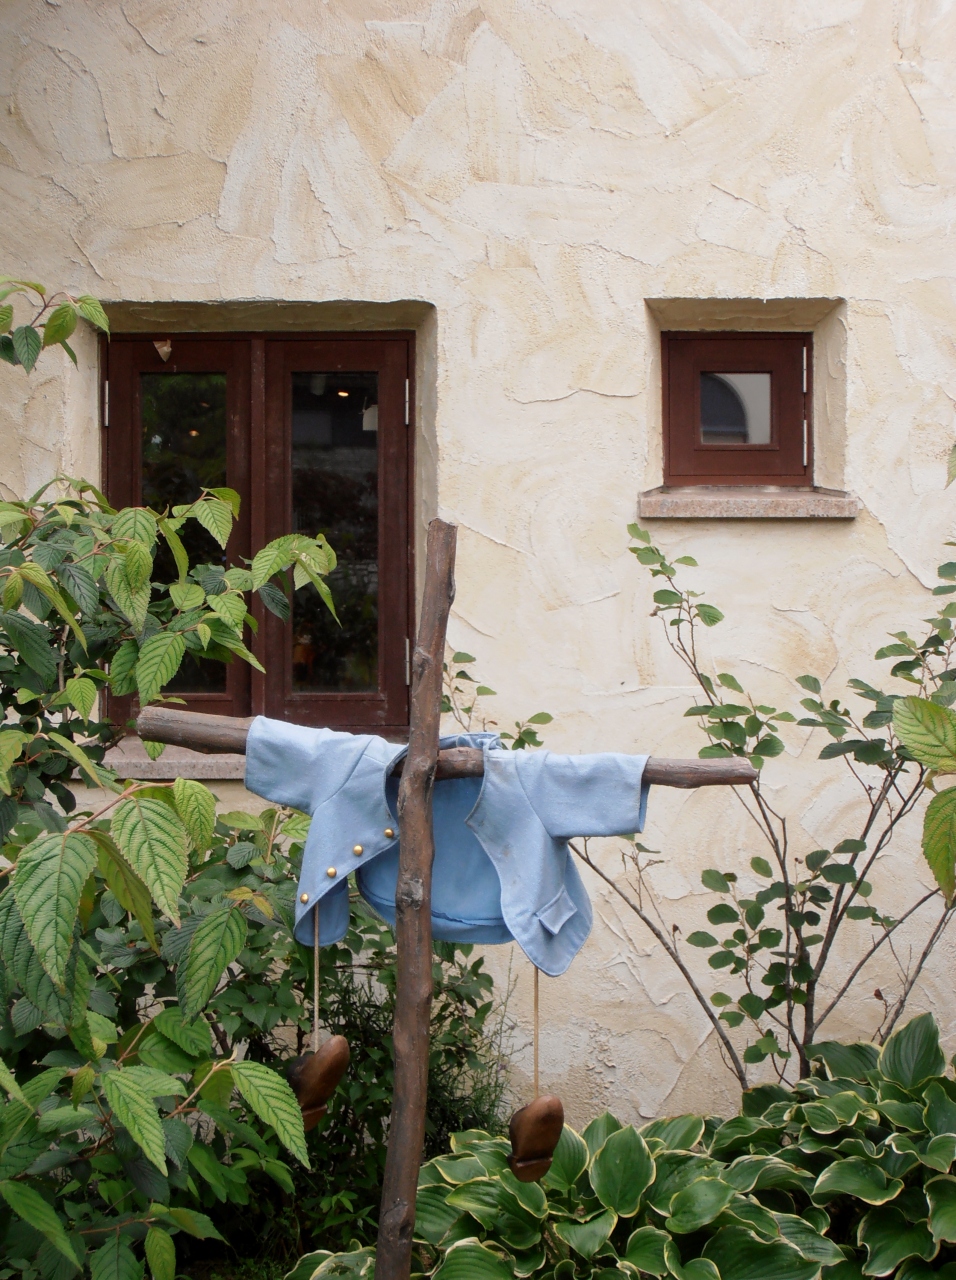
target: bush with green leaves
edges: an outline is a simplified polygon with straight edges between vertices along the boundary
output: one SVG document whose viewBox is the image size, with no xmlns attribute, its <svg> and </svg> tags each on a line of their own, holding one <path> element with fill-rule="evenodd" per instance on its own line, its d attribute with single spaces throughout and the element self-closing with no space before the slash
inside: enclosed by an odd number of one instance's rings
<svg viewBox="0 0 956 1280">
<path fill-rule="evenodd" d="M 27 374 L 33 370 L 42 349 L 59 345 L 76 365 L 76 356 L 68 341 L 76 329 L 79 320 L 83 319 L 96 329 L 109 334 L 109 324 L 100 302 L 90 294 L 73 295 L 63 290 L 48 296 L 46 287 L 41 283 L 0 275 L 0 358 L 12 365 L 21 366 Z M 21 300 L 31 313 L 23 324 L 14 325 L 14 300 Z"/>
<path fill-rule="evenodd" d="M 115 511 L 93 484 L 62 478 L 21 502 L 0 501 L 0 703 L 6 715 L 0 735 L 0 841 L 16 821 L 19 807 L 55 802 L 67 813 L 75 806 L 69 782 L 78 773 L 95 786 L 108 780 L 100 765 L 105 751 L 124 731 L 97 713 L 100 694 L 137 695 L 141 706 L 160 697 L 188 654 L 202 661 L 231 662 L 236 656 L 262 670 L 245 641 L 245 628 L 256 629 L 246 598 L 254 590 L 271 611 L 288 617 L 288 591 L 310 582 L 332 608 L 325 577 L 335 565 L 335 555 L 321 534 L 312 539 L 300 534 L 278 539 L 261 549 L 248 566 L 225 567 L 222 563 L 190 564 L 179 531 L 193 520 L 225 551 L 239 508 L 239 496 L 229 489 L 203 490 L 192 503 L 157 513 L 141 506 Z M 158 580 L 157 555 L 162 546 L 175 570 L 170 581 Z"/>
<path fill-rule="evenodd" d="M 102 810 L 67 821 L 53 811 L 24 811 L 4 849 L 13 862 L 12 883 L 0 897 L 0 952 L 3 986 L 0 1084 L 10 1099 L 0 1116 L 0 1267 L 45 1280 L 65 1280 L 81 1266 L 125 1280 L 142 1276 L 144 1250 L 153 1280 L 172 1280 L 174 1266 L 223 1248 L 289 1261 L 303 1248 L 373 1235 L 392 1085 L 390 1023 L 394 992 L 394 949 L 388 929 L 357 904 L 344 943 L 323 953 L 322 1018 L 329 1030 L 349 1035 L 353 1062 L 323 1124 L 306 1141 L 297 1104 L 283 1076 L 284 1061 L 303 1047 L 312 1023 L 312 956 L 293 939 L 294 895 L 309 819 L 288 809 L 216 815 L 215 796 L 199 782 L 181 779 L 169 784 L 128 784 Z M 436 997 L 431 1067 L 439 1106 L 433 1111 L 432 1150 L 460 1123 L 495 1123 L 500 1105 L 497 1060 L 487 1039 L 491 983 L 480 962 L 446 947 L 436 955 Z"/>
<path fill-rule="evenodd" d="M 707 910 L 706 926 L 689 932 L 685 943 L 707 952 L 710 969 L 725 976 L 720 989 L 707 992 L 683 950 L 679 930 L 666 919 L 647 874 L 658 854 L 633 840 L 625 849 L 626 874 L 612 877 L 592 855 L 586 840 L 571 845 L 585 863 L 635 912 L 677 966 L 716 1031 L 724 1058 L 745 1088 L 751 1064 L 771 1063 L 781 1080 L 807 1075 L 813 1045 L 825 1024 L 878 953 L 891 955 L 898 968 L 898 984 L 875 993 L 883 1008 L 877 1043 L 893 1030 L 928 959 L 952 918 L 956 853 L 956 787 L 939 793 L 925 809 L 924 853 L 938 887 L 916 890 L 900 911 L 878 903 L 869 876 L 896 837 L 901 823 L 923 803 L 936 775 L 956 770 L 956 716 L 948 709 L 956 699 L 954 604 L 937 608 L 922 641 L 896 631 L 875 658 L 893 662 L 885 688 L 851 678 L 849 702 L 823 695 L 821 681 L 810 673 L 795 678 L 804 695 L 796 712 L 771 706 L 745 688 L 731 671 L 707 672 L 700 631 L 719 625 L 724 614 L 679 580 L 680 567 L 697 567 L 691 556 L 670 557 L 638 525 L 630 525 L 633 554 L 661 584 L 654 593 L 654 614 L 662 619 L 668 644 L 690 673 L 703 696 L 684 713 L 697 721 L 709 741 L 698 753 L 703 758 L 745 757 L 759 772 L 754 784 L 736 789 L 763 847 L 748 862 L 758 887 L 743 890 L 735 868 L 707 868 L 701 882 L 721 899 Z M 855 827 L 834 832 L 830 847 L 804 852 L 794 845 L 786 814 L 778 810 L 764 779 L 769 770 L 775 783 L 785 762 L 782 726 L 796 723 L 829 735 L 818 756 L 847 771 L 857 789 L 860 813 Z M 905 923 L 922 927 L 922 940 L 912 961 L 905 963 L 893 937 Z M 955 591 L 956 563 L 939 567 L 940 583 L 929 598 Z M 850 947 L 856 958 L 849 971 L 835 971 L 834 959 Z M 921 697 L 905 696 L 915 683 Z"/>
<path fill-rule="evenodd" d="M 610 1280 L 623 1275 L 694 1280 L 846 1280 L 888 1276 L 903 1280 L 956 1277 L 956 1177 L 949 1173 L 956 1158 L 956 1082 L 947 1068 L 932 1015 L 924 1014 L 898 1029 L 878 1049 L 871 1044 L 820 1043 L 813 1054 L 815 1072 L 791 1088 L 764 1084 L 744 1093 L 742 1113 L 726 1121 L 694 1114 L 658 1119 L 636 1130 L 605 1112 L 579 1134 L 565 1126 L 550 1170 L 540 1185 L 518 1182 L 507 1167 L 508 1141 L 477 1130 L 454 1135 L 449 1152 L 426 1163 L 420 1173 L 416 1227 L 417 1274 L 440 1280 Z M 337 1256 L 321 1251 L 303 1257 L 285 1280 L 372 1277 L 375 1250 L 357 1247 Z"/>
</svg>

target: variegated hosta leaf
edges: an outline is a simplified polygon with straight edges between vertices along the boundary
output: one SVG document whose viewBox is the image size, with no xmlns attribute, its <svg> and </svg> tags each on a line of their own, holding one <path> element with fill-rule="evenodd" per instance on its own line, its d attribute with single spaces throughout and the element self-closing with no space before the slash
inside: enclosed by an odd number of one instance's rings
<svg viewBox="0 0 956 1280">
<path fill-rule="evenodd" d="M 280 1141 L 306 1168 L 310 1168 L 306 1148 L 301 1109 L 290 1086 L 274 1069 L 263 1064 L 245 1061 L 231 1065 L 234 1082 L 245 1100 L 262 1121 L 274 1128 Z"/>
<path fill-rule="evenodd" d="M 96 862 L 96 845 L 88 835 L 76 832 L 43 833 L 21 851 L 13 875 L 13 885 L 17 906 L 26 931 L 44 968 L 60 990 L 64 989 L 67 965 L 73 945 L 73 933 L 82 889 Z"/>
<path fill-rule="evenodd" d="M 238 955 L 245 941 L 247 930 L 247 923 L 240 909 L 229 906 L 216 909 L 202 920 L 191 937 L 187 955 L 178 975 L 180 992 L 180 1002 L 185 1018 L 192 1019 L 203 1009 L 214 991 L 225 969 Z"/>
<path fill-rule="evenodd" d="M 171 807 L 161 800 L 134 795 L 118 806 L 112 821 L 112 835 L 123 854 L 140 877 L 146 884 L 159 908 L 179 926 L 180 921 L 178 899 L 188 870 L 187 851 L 188 836 L 185 826 Z"/>
</svg>

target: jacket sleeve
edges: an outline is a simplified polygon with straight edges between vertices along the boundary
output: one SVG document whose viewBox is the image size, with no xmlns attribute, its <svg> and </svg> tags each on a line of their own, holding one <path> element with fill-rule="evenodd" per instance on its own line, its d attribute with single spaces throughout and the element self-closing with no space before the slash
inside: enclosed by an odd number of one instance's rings
<svg viewBox="0 0 956 1280">
<path fill-rule="evenodd" d="M 291 724 L 259 716 L 254 720 L 247 737 L 245 784 L 250 791 L 274 803 L 293 807 L 310 814 L 341 788 L 353 772 L 368 743 L 368 737 Z"/>
<path fill-rule="evenodd" d="M 539 751 L 520 753 L 516 763 L 518 776 L 529 801 L 551 838 L 562 839 L 577 836 L 604 836 L 630 834 L 643 830 L 649 785 L 643 782 L 643 773 L 648 757 L 609 753 L 570 756 Z"/>
</svg>

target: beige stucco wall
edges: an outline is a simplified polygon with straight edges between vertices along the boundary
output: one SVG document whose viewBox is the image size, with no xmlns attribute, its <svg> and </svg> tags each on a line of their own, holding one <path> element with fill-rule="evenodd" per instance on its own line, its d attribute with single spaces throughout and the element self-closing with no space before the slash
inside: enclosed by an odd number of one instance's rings
<svg viewBox="0 0 956 1280">
<path fill-rule="evenodd" d="M 816 328 L 818 482 L 856 492 L 863 504 L 856 522 L 697 522 L 657 525 L 654 536 L 701 561 L 692 577 L 729 615 L 706 639 L 716 670 L 732 670 L 766 703 L 795 706 L 794 675 L 812 669 L 837 697 L 847 675 L 878 677 L 871 655 L 889 630 L 918 625 L 956 501 L 943 487 L 956 393 L 951 227 L 956 209 L 955 9 L 939 0 L 481 0 L 188 0 L 7 0 L 0 13 L 0 201 L 6 269 L 122 302 L 420 302 L 419 523 L 435 511 L 461 525 L 453 642 L 475 654 L 505 720 L 546 708 L 557 717 L 546 738 L 552 748 L 696 752 L 685 677 L 648 616 L 651 585 L 625 549 L 639 491 L 660 483 L 658 324 L 697 312 L 700 321 L 758 326 L 761 299 L 776 300 L 773 324 Z M 688 1106 L 726 1110 L 734 1096 L 705 1020 L 652 940 L 595 884 L 596 927 L 585 952 L 564 979 L 543 982 L 542 1082 L 562 1092 L 576 1121 L 607 1102 L 625 1118 Z M 22 494 L 60 470 L 97 472 L 95 344 L 79 343 L 81 372 L 47 355 L 33 379 L 2 366 L 0 481 Z M 687 932 L 704 920 L 703 865 L 746 871 L 760 841 L 729 794 L 654 793 L 645 842 L 666 859 L 652 874 L 668 914 Z M 790 727 L 785 756 L 767 766 L 767 781 L 801 851 L 855 833 L 858 794 L 836 766 L 817 763 L 818 739 Z M 910 826 L 880 866 L 875 899 L 895 910 L 927 880 Z M 926 970 L 913 1005 L 937 1010 L 953 1048 L 952 947 L 946 942 Z M 872 986 L 899 982 L 879 965 L 831 1031 L 868 1034 L 878 1021 Z M 527 963 L 514 957 L 517 1087 L 526 1087 L 531 979 Z M 510 960 L 501 949 L 491 959 L 502 976 Z M 690 958 L 711 989 L 701 953 Z"/>
</svg>

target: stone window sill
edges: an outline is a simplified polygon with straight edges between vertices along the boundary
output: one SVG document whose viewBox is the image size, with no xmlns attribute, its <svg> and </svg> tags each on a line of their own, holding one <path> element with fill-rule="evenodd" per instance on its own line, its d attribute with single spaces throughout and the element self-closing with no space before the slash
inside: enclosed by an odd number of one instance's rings
<svg viewBox="0 0 956 1280">
<path fill-rule="evenodd" d="M 640 493 L 638 501 L 638 515 L 646 519 L 804 519 L 852 520 L 858 513 L 861 504 L 856 497 L 843 491 L 821 488 L 789 488 L 770 486 L 689 486 L 680 488 L 662 486 Z"/>
<path fill-rule="evenodd" d="M 244 780 L 245 756 L 234 754 L 206 754 L 168 745 L 156 761 L 150 759 L 138 738 L 130 736 L 106 753 L 104 763 L 120 775 L 142 781 L 167 781 L 182 777 L 207 781 Z"/>
</svg>

